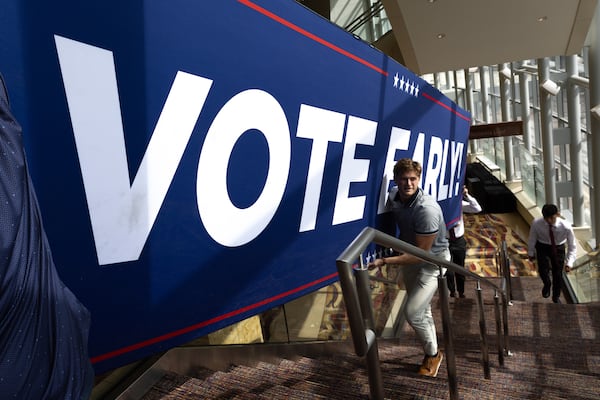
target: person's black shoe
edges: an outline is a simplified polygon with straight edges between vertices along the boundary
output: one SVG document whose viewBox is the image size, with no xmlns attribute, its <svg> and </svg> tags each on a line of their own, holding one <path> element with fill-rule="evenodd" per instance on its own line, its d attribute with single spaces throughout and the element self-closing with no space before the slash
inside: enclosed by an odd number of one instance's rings
<svg viewBox="0 0 600 400">
<path fill-rule="evenodd" d="M 553 300 L 553 304 L 554 303 L 560 304 L 561 302 L 559 297 L 553 297 L 552 302 Z"/>
<path fill-rule="evenodd" d="M 464 293 L 459 293 L 459 298 L 465 298 L 466 297 Z"/>
<path fill-rule="evenodd" d="M 545 299 L 546 298 L 550 297 L 550 293 L 551 285 L 549 284 L 544 284 L 544 286 L 542 290 L 542 295 Z"/>
</svg>

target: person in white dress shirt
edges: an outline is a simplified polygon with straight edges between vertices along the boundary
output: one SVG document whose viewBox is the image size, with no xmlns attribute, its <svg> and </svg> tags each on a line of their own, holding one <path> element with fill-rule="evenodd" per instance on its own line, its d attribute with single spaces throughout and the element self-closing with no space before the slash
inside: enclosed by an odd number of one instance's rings
<svg viewBox="0 0 600 400">
<path fill-rule="evenodd" d="M 552 301 L 559 304 L 562 285 L 562 271 L 570 272 L 576 258 L 577 248 L 574 232 L 570 223 L 561 217 L 556 204 L 545 204 L 542 209 L 542 217 L 535 218 L 530 227 L 528 243 L 528 258 L 533 261 L 537 258 L 538 273 L 543 283 L 542 295 L 545 299 L 552 294 Z"/>
<path fill-rule="evenodd" d="M 463 218 L 461 213 L 459 221 L 448 230 L 449 249 L 451 254 L 451 261 L 456 264 L 461 265 L 464 269 L 467 247 L 467 242 L 464 236 L 465 231 Z M 465 276 L 448 270 L 446 273 L 447 284 L 451 297 L 456 297 L 457 290 L 460 298 L 465 298 L 464 290 L 465 280 Z M 469 194 L 466 185 L 463 189 L 462 209 L 462 213 L 477 213 L 481 212 L 482 208 L 477 199 Z"/>
</svg>

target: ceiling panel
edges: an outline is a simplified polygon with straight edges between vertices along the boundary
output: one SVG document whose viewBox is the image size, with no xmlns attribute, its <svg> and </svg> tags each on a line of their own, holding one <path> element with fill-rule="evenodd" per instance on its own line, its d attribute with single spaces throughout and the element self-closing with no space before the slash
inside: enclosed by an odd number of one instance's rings
<svg viewBox="0 0 600 400">
<path fill-rule="evenodd" d="M 559 55 L 577 54 L 583 47 L 598 0 L 408 0 L 382 0 L 393 29 L 393 34 L 401 56 L 401 62 L 417 74 L 454 70 L 477 66 Z"/>
</svg>

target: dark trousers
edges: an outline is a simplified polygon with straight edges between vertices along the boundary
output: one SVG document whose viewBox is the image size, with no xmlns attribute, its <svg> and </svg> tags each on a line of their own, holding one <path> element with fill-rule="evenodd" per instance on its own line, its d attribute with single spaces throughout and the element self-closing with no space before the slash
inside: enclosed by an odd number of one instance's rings
<svg viewBox="0 0 600 400">
<path fill-rule="evenodd" d="M 451 254 L 451 261 L 454 263 L 464 267 L 466 255 L 466 250 L 467 244 L 466 240 L 463 236 L 449 241 L 449 250 Z M 448 270 L 446 274 L 447 285 L 450 292 L 454 292 L 457 290 L 459 294 L 464 293 L 465 276 L 461 274 L 456 274 Z"/>
<path fill-rule="evenodd" d="M 560 297 L 562 286 L 562 272 L 565 261 L 565 244 L 556 246 L 556 257 L 553 256 L 552 250 L 552 246 L 538 242 L 536 244 L 536 254 L 538 269 L 538 273 L 544 284 L 544 286 L 552 287 L 552 298 L 556 299 Z"/>
</svg>

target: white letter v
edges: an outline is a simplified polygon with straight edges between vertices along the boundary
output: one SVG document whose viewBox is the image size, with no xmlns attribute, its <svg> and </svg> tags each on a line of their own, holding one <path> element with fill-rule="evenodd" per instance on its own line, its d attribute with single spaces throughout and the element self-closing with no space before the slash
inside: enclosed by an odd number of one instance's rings
<svg viewBox="0 0 600 400">
<path fill-rule="evenodd" d="M 85 190 L 99 265 L 138 260 L 163 202 L 212 84 L 212 80 L 179 71 L 176 76 L 133 183 L 130 182 L 114 62 L 112 52 L 55 35 L 55 39 Z"/>
</svg>

